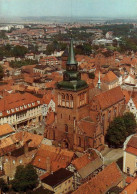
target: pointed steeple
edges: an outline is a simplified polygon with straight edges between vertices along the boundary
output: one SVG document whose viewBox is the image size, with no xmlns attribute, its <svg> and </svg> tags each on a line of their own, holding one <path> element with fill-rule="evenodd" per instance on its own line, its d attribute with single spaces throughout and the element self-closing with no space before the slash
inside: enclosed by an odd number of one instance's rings
<svg viewBox="0 0 137 194">
<path fill-rule="evenodd" d="M 100 76 L 100 72 L 99 70 L 99 74 L 98 85 L 99 90 L 101 87 L 101 83 Z"/>
<path fill-rule="evenodd" d="M 67 65 L 74 65 L 78 63 L 76 61 L 75 58 L 73 45 L 73 40 L 71 39 L 70 43 L 69 54 L 68 58 Z"/>
</svg>

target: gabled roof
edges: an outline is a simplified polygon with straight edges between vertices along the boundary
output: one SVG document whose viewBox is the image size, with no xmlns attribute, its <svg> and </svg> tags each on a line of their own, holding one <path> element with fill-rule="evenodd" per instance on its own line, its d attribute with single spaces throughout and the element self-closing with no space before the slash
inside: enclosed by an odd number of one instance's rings
<svg viewBox="0 0 137 194">
<path fill-rule="evenodd" d="M 0 125 L 0 137 L 6 135 L 10 134 L 11 133 L 15 132 L 12 127 L 8 124 L 2 124 L 4 125 Z"/>
<path fill-rule="evenodd" d="M 43 179 L 42 182 L 48 185 L 49 185 L 54 188 L 55 187 L 56 187 L 60 184 L 67 180 L 68 179 L 73 176 L 73 173 L 63 168 L 60 169 L 55 172 L 52 173 L 54 174 L 51 174 Z"/>
<path fill-rule="evenodd" d="M 0 99 L 0 108 L 1 106 L 0 113 L 1 111 L 3 115 L 2 116 L 10 115 L 11 114 L 15 114 L 15 112 L 19 112 L 21 109 L 21 111 L 25 110 L 29 108 L 28 105 L 29 104 L 31 104 L 31 107 L 35 107 L 38 106 L 41 102 L 40 98 L 37 97 L 29 93 L 19 94 L 21 93 L 15 93 L 4 97 L 3 99 Z M 8 112 L 7 114 L 7 110 L 10 110 L 9 114 Z M 11 109 L 14 109 L 13 113 L 11 110 Z M 31 103 L 36 103 L 32 105 Z M 18 110 L 17 110 L 14 108 L 18 108 Z M 26 105 L 26 108 L 23 106 Z M 19 108 L 22 107 L 22 109 Z M 40 103 L 38 103 L 39 101 Z"/>
<path fill-rule="evenodd" d="M 14 134 L 9 137 L 5 138 L 0 141 L 0 156 L 7 154 L 7 153 L 12 151 L 18 148 L 16 148 L 16 143 L 19 143 L 21 147 L 22 146 L 28 141 L 30 141 L 28 145 L 29 147 L 34 148 L 32 147 L 36 148 L 40 145 L 43 139 L 43 136 L 38 135 L 27 132 L 19 132 Z"/>
<path fill-rule="evenodd" d="M 46 163 L 47 157 L 50 159 L 51 171 L 53 171 L 53 172 L 61 168 L 65 168 L 69 165 L 72 160 L 74 156 L 74 152 L 66 150 L 67 149 L 61 149 L 60 147 L 56 147 L 42 144 L 38 150 L 38 151 L 32 163 L 35 167 L 45 170 L 47 169 Z"/>
<path fill-rule="evenodd" d="M 80 157 L 75 159 L 75 160 L 72 161 L 72 163 L 75 167 L 78 171 L 79 170 L 84 167 L 89 163 L 97 158 L 98 156 L 95 151 L 93 151 L 91 156 L 91 153 L 90 155 L 88 154 L 84 154 L 84 155 Z"/>
<path fill-rule="evenodd" d="M 102 78 L 102 82 L 103 81 L 107 83 L 111 83 L 117 81 L 118 81 L 118 79 L 116 75 L 111 71 L 109 71 L 109 72 L 105 74 L 106 75 Z"/>
<path fill-rule="evenodd" d="M 124 100 L 124 96 L 120 87 L 120 86 L 117 87 L 112 89 L 101 93 L 95 96 L 93 99 L 96 103 L 97 100 L 97 102 L 100 106 L 102 110 L 103 110 L 114 105 L 119 102 L 123 100 Z"/>
<path fill-rule="evenodd" d="M 92 173 L 103 165 L 102 159 L 100 158 L 94 150 L 92 150 L 90 154 L 85 154 L 82 156 L 78 158 L 73 161 L 72 162 L 73 166 L 75 167 L 82 179 L 86 178 L 87 177 Z"/>
<path fill-rule="evenodd" d="M 93 137 L 96 129 L 95 123 L 93 121 L 87 120 L 82 119 L 82 121 L 81 119 L 78 123 L 78 127 L 82 133 L 83 132 L 86 136 L 90 137 Z"/>
<path fill-rule="evenodd" d="M 82 193 L 91 194 L 104 194 L 111 188 L 118 185 L 122 180 L 123 179 L 122 174 L 122 173 L 116 163 L 112 163 L 109 165 L 103 170 L 93 178 L 91 180 L 84 184 L 80 186 L 77 190 L 72 193 L 75 194 L 84 194 Z"/>
</svg>

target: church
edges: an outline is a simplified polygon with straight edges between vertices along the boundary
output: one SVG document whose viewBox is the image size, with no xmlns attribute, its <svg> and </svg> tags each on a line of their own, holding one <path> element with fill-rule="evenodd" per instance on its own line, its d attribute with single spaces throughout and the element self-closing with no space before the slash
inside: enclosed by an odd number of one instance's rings
<svg viewBox="0 0 137 194">
<path fill-rule="evenodd" d="M 103 149 L 104 143 L 104 138 L 103 131 L 101 125 L 99 121 L 99 116 L 97 112 L 93 112 L 91 116 L 90 112 L 89 93 L 89 88 L 87 82 L 81 79 L 81 74 L 78 70 L 78 65 L 75 59 L 73 44 L 73 40 L 71 40 L 70 44 L 68 60 L 66 65 L 66 69 L 63 74 L 63 81 L 56 83 L 55 95 L 56 103 L 55 101 L 56 107 L 55 121 L 54 125 L 47 127 L 45 133 L 45 137 L 53 140 L 53 144 L 61 147 L 70 149 L 70 150 L 83 152 L 89 148 L 94 148 L 99 150 Z"/>
</svg>

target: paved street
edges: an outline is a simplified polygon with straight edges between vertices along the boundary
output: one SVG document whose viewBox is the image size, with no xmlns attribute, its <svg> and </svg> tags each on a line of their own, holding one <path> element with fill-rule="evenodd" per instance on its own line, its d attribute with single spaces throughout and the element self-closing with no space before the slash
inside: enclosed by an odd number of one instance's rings
<svg viewBox="0 0 137 194">
<path fill-rule="evenodd" d="M 110 148 L 106 148 L 103 152 L 102 150 L 102 154 L 104 158 L 104 164 L 107 165 L 113 162 L 113 161 L 117 161 L 121 158 L 123 157 L 123 149 L 122 148 L 116 149 Z"/>
</svg>

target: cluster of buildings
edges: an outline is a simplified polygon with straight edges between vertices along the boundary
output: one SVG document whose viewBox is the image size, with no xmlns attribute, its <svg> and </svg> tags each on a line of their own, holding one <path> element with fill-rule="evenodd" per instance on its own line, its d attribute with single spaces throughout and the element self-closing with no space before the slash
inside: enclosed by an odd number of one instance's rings
<svg viewBox="0 0 137 194">
<path fill-rule="evenodd" d="M 137 58 L 137 53 L 130 52 L 122 54 L 118 52 L 111 52 L 106 49 L 99 49 L 97 53 L 89 56 L 78 55 L 74 55 L 73 41 L 71 39 L 70 48 L 56 55 L 47 56 L 43 53 L 39 54 L 29 53 L 25 54 L 26 59 L 38 60 L 38 64 L 29 65 L 14 69 L 10 65 L 11 61 L 16 61 L 17 57 L 9 58 L 0 61 L 4 71 L 4 77 L 0 84 L 0 174 L 7 182 L 13 179 L 16 171 L 17 166 L 31 163 L 36 170 L 39 178 L 40 186 L 54 193 L 98 193 L 108 193 L 115 192 L 117 188 L 119 193 L 133 193 L 137 191 L 136 177 L 137 169 L 137 138 L 135 134 L 127 138 L 124 144 L 123 159 L 123 169 L 120 169 L 116 162 L 106 165 L 104 162 L 104 158 L 101 154 L 105 147 L 105 138 L 109 124 L 118 116 L 121 116 L 128 111 L 132 112 L 137 120 L 137 93 L 136 88 L 137 82 L 136 78 Z M 20 27 L 11 33 L 7 33 L 9 43 L 14 45 L 18 44 L 28 47 L 28 43 L 36 43 L 32 41 L 43 41 L 38 43 L 45 45 L 46 44 L 43 40 L 44 36 L 60 32 L 65 34 L 65 28 L 61 27 L 39 25 L 37 29 L 33 28 Z M 98 35 L 103 32 L 99 30 L 89 28 L 86 33 L 95 33 Z M 107 40 L 111 39 L 113 35 L 112 31 L 106 34 Z"/>
</svg>

